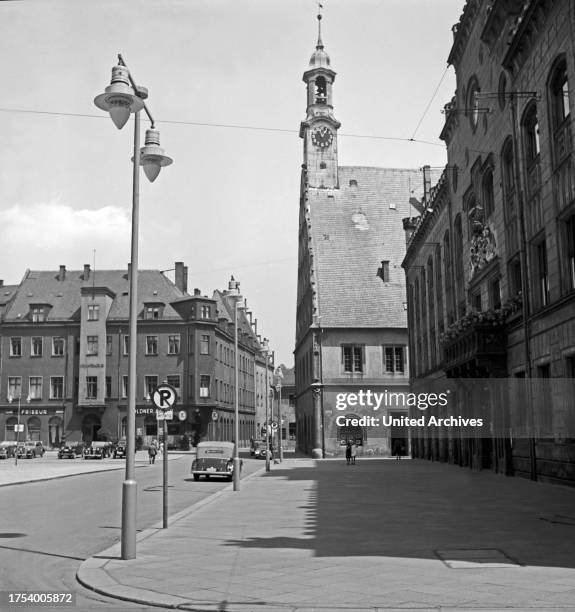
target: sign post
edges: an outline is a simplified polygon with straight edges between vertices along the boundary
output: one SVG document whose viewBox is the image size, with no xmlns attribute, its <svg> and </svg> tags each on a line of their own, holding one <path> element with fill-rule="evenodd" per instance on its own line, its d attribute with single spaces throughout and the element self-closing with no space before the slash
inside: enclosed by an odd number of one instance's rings
<svg viewBox="0 0 575 612">
<path fill-rule="evenodd" d="M 173 419 L 173 408 L 177 399 L 177 393 L 175 388 L 163 382 L 155 389 L 151 395 L 152 402 L 157 409 L 163 423 L 164 452 L 163 453 L 163 528 L 168 528 L 168 449 L 167 426 L 167 421 Z"/>
</svg>

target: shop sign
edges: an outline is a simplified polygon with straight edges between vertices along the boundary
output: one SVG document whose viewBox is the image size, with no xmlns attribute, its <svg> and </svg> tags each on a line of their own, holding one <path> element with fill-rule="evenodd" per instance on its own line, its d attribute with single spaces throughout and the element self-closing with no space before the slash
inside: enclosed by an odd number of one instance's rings
<svg viewBox="0 0 575 612">
<path fill-rule="evenodd" d="M 155 415 L 155 408 L 151 407 L 145 407 L 143 408 L 136 408 L 135 413 L 137 415 Z"/>
</svg>

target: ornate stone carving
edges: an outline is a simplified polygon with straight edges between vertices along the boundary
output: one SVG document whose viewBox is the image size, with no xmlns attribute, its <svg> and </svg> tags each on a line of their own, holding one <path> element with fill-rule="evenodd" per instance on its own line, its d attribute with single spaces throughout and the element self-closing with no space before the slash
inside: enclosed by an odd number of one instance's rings
<svg viewBox="0 0 575 612">
<path fill-rule="evenodd" d="M 471 279 L 497 256 L 497 244 L 495 232 L 489 225 L 484 225 L 479 221 L 472 221 L 473 225 L 474 234 L 471 240 L 470 251 L 470 274 L 469 278 Z"/>
</svg>

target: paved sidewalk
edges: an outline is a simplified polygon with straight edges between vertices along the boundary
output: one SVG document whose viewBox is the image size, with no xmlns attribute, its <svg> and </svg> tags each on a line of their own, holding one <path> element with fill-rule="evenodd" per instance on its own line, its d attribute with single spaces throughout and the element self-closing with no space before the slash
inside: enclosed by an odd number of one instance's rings
<svg viewBox="0 0 575 612">
<path fill-rule="evenodd" d="M 568 488 L 477 472 L 449 465 L 419 461 L 362 460 L 350 467 L 343 462 L 291 459 L 243 482 L 240 493 L 228 488 L 172 518 L 168 530 L 152 528 L 139 535 L 136 560 L 119 560 L 119 544 L 84 562 L 76 574 L 81 583 L 96 591 L 121 599 L 185 610 L 244 612 L 308 611 L 419 610 L 575 610 L 575 490 Z"/>
<path fill-rule="evenodd" d="M 72 476 L 89 473 L 125 469 L 125 460 L 121 459 L 85 460 L 81 458 L 57 460 L 57 451 L 47 451 L 44 457 L 32 459 L 19 459 L 16 466 L 13 458 L 0 461 L 0 487 Z M 136 467 L 149 464 L 147 451 L 137 451 L 136 456 Z M 183 453 L 171 452 L 167 455 L 169 461 L 181 457 Z M 162 459 L 161 455 L 155 459 L 161 463 Z"/>
</svg>

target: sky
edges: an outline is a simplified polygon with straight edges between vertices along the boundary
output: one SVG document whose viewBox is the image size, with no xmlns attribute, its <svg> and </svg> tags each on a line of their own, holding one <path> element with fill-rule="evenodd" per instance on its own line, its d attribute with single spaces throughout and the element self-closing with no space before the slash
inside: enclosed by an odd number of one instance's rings
<svg viewBox="0 0 575 612">
<path fill-rule="evenodd" d="M 7 284 L 18 284 L 27 270 L 82 269 L 87 262 L 98 269 L 125 269 L 130 259 L 133 121 L 118 131 L 107 115 L 95 107 L 93 100 L 107 85 L 120 52 L 136 82 L 149 89 L 148 103 L 166 153 L 175 160 L 152 184 L 141 174 L 140 194 L 139 269 L 171 270 L 177 260 L 188 266 L 188 290 L 211 296 L 213 289 L 225 289 L 232 273 L 258 322 L 258 333 L 269 338 L 277 363 L 294 364 L 299 186 L 303 147 L 297 131 L 305 115 L 306 92 L 302 77 L 317 42 L 317 2 L 310 0 L 101 0 L 92 3 L 73 0 L 27 0 L 0 2 L 0 137 L 0 278 Z M 323 0 L 322 39 L 337 75 L 334 86 L 334 112 L 339 122 L 339 165 L 401 168 L 442 167 L 446 162 L 445 146 L 439 139 L 444 117 L 441 111 L 456 89 L 453 68 L 447 66 L 453 24 L 459 20 L 464 0 Z M 149 124 L 142 116 L 142 135 Z"/>
</svg>

